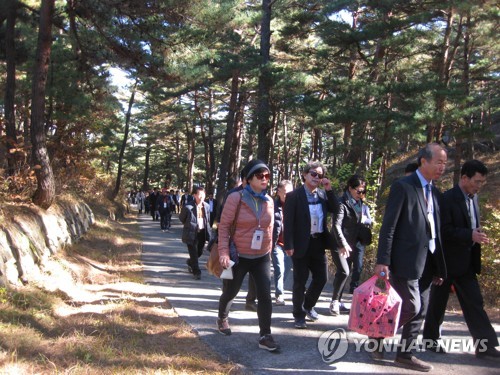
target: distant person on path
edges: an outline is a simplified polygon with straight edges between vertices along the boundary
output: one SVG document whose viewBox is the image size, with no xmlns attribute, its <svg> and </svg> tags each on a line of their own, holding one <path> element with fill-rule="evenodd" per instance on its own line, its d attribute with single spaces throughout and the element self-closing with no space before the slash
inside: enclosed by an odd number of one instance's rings
<svg viewBox="0 0 500 375">
<path fill-rule="evenodd" d="M 179 216 L 179 220 L 183 223 L 182 242 L 186 244 L 189 252 L 189 258 L 187 261 L 188 270 L 192 273 L 195 280 L 201 280 L 201 272 L 198 259 L 202 256 L 205 243 L 211 239 L 211 230 L 209 226 L 208 205 L 204 202 L 205 196 L 205 191 L 203 187 L 198 186 L 193 189 L 193 195 L 194 199 L 188 203 L 183 207 Z"/>
<path fill-rule="evenodd" d="M 167 189 L 162 189 L 162 193 L 156 201 L 156 209 L 159 213 L 160 217 L 160 227 L 163 232 L 167 231 L 170 226 L 170 218 L 172 206 L 172 202 L 169 194 Z"/>
<path fill-rule="evenodd" d="M 209 194 L 209 195 L 206 201 L 209 205 L 210 209 L 210 227 L 212 228 L 214 223 L 217 211 L 217 201 L 214 199 L 213 194 Z"/>
<path fill-rule="evenodd" d="M 178 191 L 177 189 L 174 195 L 175 211 L 178 215 L 180 212 L 180 203 L 181 197 L 179 189 Z"/>
<path fill-rule="evenodd" d="M 271 254 L 274 272 L 275 300 L 275 305 L 285 305 L 284 294 L 284 282 L 288 279 L 292 266 L 292 259 L 284 252 L 283 221 L 283 208 L 286 198 L 286 194 L 293 190 L 293 185 L 291 181 L 287 180 L 283 180 L 278 183 L 277 190 L 277 196 L 274 202 L 274 218 L 273 241 L 273 249 Z"/>
<path fill-rule="evenodd" d="M 234 192 L 228 196 L 222 213 L 219 225 L 219 242 L 220 262 L 223 268 L 230 267 L 229 231 L 234 220 L 236 225 L 233 239 L 239 258 L 238 263 L 232 267 L 233 279 L 228 281 L 219 300 L 219 308 L 217 324 L 219 332 L 225 335 L 231 335 L 228 319 L 229 312 L 233 301 L 240 289 L 244 278 L 247 273 L 252 274 L 255 284 L 258 298 L 257 313 L 259 324 L 259 347 L 273 352 L 279 348 L 271 334 L 271 325 L 272 305 L 271 294 L 270 253 L 272 249 L 272 236 L 274 220 L 274 206 L 273 201 L 266 191 L 270 178 L 270 171 L 268 166 L 260 160 L 254 159 L 248 163 L 246 176 L 247 186 L 240 192 Z M 235 217 L 238 205 L 242 202 L 237 217 Z"/>
<path fill-rule="evenodd" d="M 352 175 L 347 182 L 344 193 L 340 199 L 339 210 L 333 221 L 333 226 L 332 231 L 337 244 L 331 251 L 332 260 L 336 267 L 336 271 L 333 283 L 333 287 L 332 298 L 329 309 L 331 314 L 335 316 L 339 315 L 341 311 L 346 312 L 350 311 L 341 301 L 342 296 L 346 282 L 352 268 L 356 268 L 358 279 L 363 262 L 364 249 L 358 247 L 360 228 L 362 225 L 362 219 L 363 203 L 362 198 L 366 188 L 366 182 L 363 177 L 356 175 Z"/>
<path fill-rule="evenodd" d="M 140 213 L 141 215 L 144 209 L 145 211 L 145 201 L 146 197 L 144 192 L 143 191 L 139 191 L 136 196 L 137 206 L 139 215 Z"/>
<path fill-rule="evenodd" d="M 480 225 L 480 215 L 477 195 L 481 188 L 486 182 L 488 171 L 487 167 L 481 162 L 477 160 L 472 160 L 464 163 L 461 169 L 461 176 L 458 184 L 443 194 L 441 206 L 441 228 L 445 259 L 447 265 L 448 277 L 441 286 L 432 286 L 428 312 L 426 316 L 423 333 L 423 338 L 430 342 L 424 341 L 427 345 L 427 349 L 436 352 L 445 352 L 445 348 L 440 345 L 440 327 L 443 322 L 451 286 L 453 285 L 469 330 L 475 342 L 485 339 L 487 343 L 485 348 L 480 344 L 476 349 L 477 358 L 500 359 L 500 353 L 495 347 L 499 345 L 496 333 L 484 309 L 484 303 L 477 277 L 481 270 L 481 245 L 490 242 Z"/>
<path fill-rule="evenodd" d="M 159 189 L 155 187 L 152 192 L 149 196 L 149 202 L 151 211 L 151 215 L 153 219 L 153 221 L 155 221 L 159 220 L 159 213 L 157 210 L 157 199 L 159 198 L 160 194 L 158 190 Z"/>
<path fill-rule="evenodd" d="M 375 274 L 384 279 L 389 278 L 392 286 L 402 299 L 402 308 L 400 318 L 400 324 L 403 328 L 401 336 L 401 343 L 396 356 L 395 363 L 403 367 L 422 372 L 429 372 L 433 366 L 415 357 L 413 353 L 419 332 L 426 313 L 431 285 L 433 282 L 440 285 L 446 277 L 446 269 L 441 245 L 440 224 L 439 192 L 432 182 L 441 177 L 445 170 L 447 159 L 446 150 L 437 143 L 430 143 L 418 152 L 418 170 L 409 176 L 396 180 L 391 187 L 380 232 Z M 383 339 L 379 339 L 378 350 L 372 353 L 372 359 L 383 359 L 382 343 Z"/>
<path fill-rule="evenodd" d="M 362 244 L 360 240 L 357 241 L 356 248 L 358 253 L 356 258 L 353 259 L 353 265 L 352 269 L 349 293 L 353 294 L 355 289 L 359 286 L 362 270 L 363 270 L 364 256 L 365 249 L 367 245 Z M 370 206 L 365 203 L 365 198 L 367 191 L 367 186 L 365 186 L 365 190 L 361 191 L 362 207 L 362 213 L 361 224 L 369 229 L 371 234 L 371 229 L 374 223 L 370 213 Z"/>
<path fill-rule="evenodd" d="M 327 216 L 329 211 L 335 215 L 338 213 L 339 204 L 332 187 L 330 180 L 325 177 L 324 169 L 321 163 L 314 161 L 309 163 L 302 169 L 302 179 L 304 184 L 300 187 L 287 194 L 284 210 L 284 248 L 287 255 L 292 257 L 293 265 L 293 315 L 295 320 L 294 324 L 295 328 L 302 329 L 307 328 L 305 318 L 306 316 L 313 321 L 320 319 L 314 308 L 327 280 L 327 260 L 324 249 L 333 247 L 333 239 L 327 225 Z M 311 272 L 312 279 L 306 292 L 306 284 Z M 326 191 L 319 189 L 322 184 Z"/>
</svg>

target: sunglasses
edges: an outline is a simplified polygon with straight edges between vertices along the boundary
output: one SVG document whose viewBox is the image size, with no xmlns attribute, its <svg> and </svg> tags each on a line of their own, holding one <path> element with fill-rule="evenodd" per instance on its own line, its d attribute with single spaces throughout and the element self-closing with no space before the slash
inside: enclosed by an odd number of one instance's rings
<svg viewBox="0 0 500 375">
<path fill-rule="evenodd" d="M 321 179 L 325 176 L 323 173 L 318 173 L 315 171 L 311 171 L 313 170 L 309 171 L 309 173 L 313 178 L 317 177 Z"/>
<path fill-rule="evenodd" d="M 270 180 L 270 173 L 266 173 L 258 172 L 260 173 L 255 173 L 255 175 L 257 178 L 257 179 L 261 180 L 265 178 L 268 180 Z"/>
<path fill-rule="evenodd" d="M 357 193 L 361 195 L 361 194 L 365 194 L 366 192 L 366 190 L 356 190 Z"/>
</svg>

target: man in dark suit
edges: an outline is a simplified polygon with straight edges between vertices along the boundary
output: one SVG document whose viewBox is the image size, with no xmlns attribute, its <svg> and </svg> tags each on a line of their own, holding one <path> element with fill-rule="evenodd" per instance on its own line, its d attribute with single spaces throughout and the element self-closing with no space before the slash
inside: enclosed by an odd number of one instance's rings
<svg viewBox="0 0 500 375">
<path fill-rule="evenodd" d="M 306 315 L 311 320 L 318 320 L 318 315 L 314 308 L 327 280 L 327 259 L 325 253 L 325 248 L 332 248 L 332 237 L 327 226 L 327 216 L 329 211 L 336 215 L 338 211 L 339 203 L 332 189 L 331 182 L 324 175 L 323 166 L 318 162 L 309 162 L 302 171 L 303 185 L 287 194 L 283 213 L 284 241 L 284 249 L 287 255 L 292 257 L 293 267 L 293 314 L 295 321 L 295 327 L 300 329 L 307 328 L 305 320 Z M 312 276 L 311 282 L 306 292 L 306 285 L 310 271 Z M 326 191 L 317 188 L 322 184 Z"/>
<path fill-rule="evenodd" d="M 204 201 L 205 197 L 205 191 L 203 187 L 199 186 L 194 188 L 193 193 L 193 200 L 186 203 L 183 207 L 179 216 L 179 220 L 183 223 L 182 242 L 186 243 L 189 254 L 189 259 L 187 260 L 188 270 L 192 273 L 195 280 L 201 279 L 201 271 L 199 265 L 198 259 L 202 256 L 205 243 L 211 239 L 211 229 L 209 226 L 209 205 Z"/>
<path fill-rule="evenodd" d="M 448 153 L 439 145 L 431 142 L 418 152 L 418 170 L 412 174 L 394 182 L 391 187 L 380 232 L 375 273 L 382 278 L 390 278 L 391 284 L 403 300 L 399 324 L 403 327 L 401 342 L 395 361 L 400 366 L 423 372 L 429 372 L 433 367 L 429 364 L 415 357 L 413 353 L 422 322 L 425 315 L 432 282 L 441 284 L 446 276 L 446 269 L 440 241 L 440 226 L 438 196 L 439 192 L 431 182 L 440 178 L 445 169 Z M 384 355 L 379 344 L 379 351 L 375 351 L 371 357 L 378 360 Z"/>
<path fill-rule="evenodd" d="M 448 277 L 441 286 L 432 286 L 429 307 L 426 317 L 423 333 L 424 342 L 429 350 L 444 353 L 446 349 L 438 343 L 440 336 L 440 326 L 443 322 L 451 285 L 453 285 L 469 330 L 475 342 L 482 340 L 488 344 L 476 346 L 476 357 L 485 358 L 500 359 L 500 352 L 495 349 L 499 344 L 496 334 L 484 309 L 484 304 L 477 277 L 481 270 L 481 244 L 490 242 L 487 236 L 481 229 L 477 194 L 482 186 L 486 181 L 488 170 L 484 164 L 476 159 L 464 163 L 461 169 L 461 176 L 458 184 L 443 194 L 441 205 L 441 228 L 445 259 L 447 265 Z"/>
</svg>

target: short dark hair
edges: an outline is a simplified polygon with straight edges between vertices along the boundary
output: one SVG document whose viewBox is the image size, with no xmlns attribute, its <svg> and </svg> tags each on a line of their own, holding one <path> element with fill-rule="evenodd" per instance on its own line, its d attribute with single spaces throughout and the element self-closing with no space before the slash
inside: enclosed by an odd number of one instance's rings
<svg viewBox="0 0 500 375">
<path fill-rule="evenodd" d="M 306 175 L 312 169 L 321 168 L 323 169 L 323 173 L 325 173 L 325 169 L 321 162 L 317 161 L 310 161 L 302 168 L 302 172 L 301 176 L 303 183 L 305 180 L 304 175 Z"/>
<path fill-rule="evenodd" d="M 355 174 L 350 177 L 347 182 L 344 191 L 347 191 L 349 187 L 353 189 L 355 189 L 359 186 L 361 185 L 365 185 L 366 187 L 366 180 L 362 176 Z"/>
<path fill-rule="evenodd" d="M 418 168 L 418 164 L 416 162 L 412 162 L 412 163 L 407 164 L 404 171 L 405 174 L 410 173 L 411 173 L 415 172 Z"/>
<path fill-rule="evenodd" d="M 477 173 L 481 174 L 482 176 L 486 176 L 488 173 L 488 169 L 481 161 L 474 159 L 473 160 L 467 161 L 462 165 L 461 170 L 461 176 L 465 175 L 466 176 L 470 178 L 471 178 Z"/>
<path fill-rule="evenodd" d="M 435 149 L 438 148 L 446 152 L 446 150 L 444 147 L 437 143 L 428 143 L 423 148 L 419 150 L 417 157 L 417 163 L 419 167 L 421 166 L 421 162 L 422 158 L 428 161 L 432 160 L 434 153 Z"/>
<path fill-rule="evenodd" d="M 192 195 L 194 195 L 198 193 L 198 191 L 205 191 L 204 187 L 202 186 L 196 186 L 193 188 Z"/>
</svg>

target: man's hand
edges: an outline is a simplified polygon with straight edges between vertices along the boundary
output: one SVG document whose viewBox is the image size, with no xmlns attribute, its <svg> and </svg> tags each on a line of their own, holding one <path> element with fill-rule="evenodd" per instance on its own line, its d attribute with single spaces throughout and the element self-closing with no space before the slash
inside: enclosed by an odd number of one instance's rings
<svg viewBox="0 0 500 375">
<path fill-rule="evenodd" d="M 374 272 L 375 275 L 382 279 L 388 280 L 389 276 L 389 267 L 386 265 L 381 264 L 377 264 L 375 267 Z"/>
<path fill-rule="evenodd" d="M 434 276 L 433 279 L 432 283 L 437 286 L 439 286 L 443 284 L 444 280 L 443 278 L 438 277 Z"/>
<path fill-rule="evenodd" d="M 482 232 L 481 228 L 477 228 L 473 230 L 472 234 L 472 238 L 473 242 L 481 244 L 485 244 L 489 243 L 489 240 L 487 236 L 484 232 Z"/>
<path fill-rule="evenodd" d="M 291 255 L 292 257 L 294 253 L 294 249 L 288 249 L 290 250 L 285 250 L 285 252 L 287 255 L 291 257 Z"/>
<path fill-rule="evenodd" d="M 323 178 L 320 182 L 323 186 L 325 189 L 325 190 L 329 191 L 333 189 L 332 188 L 331 181 L 327 178 Z"/>
</svg>

